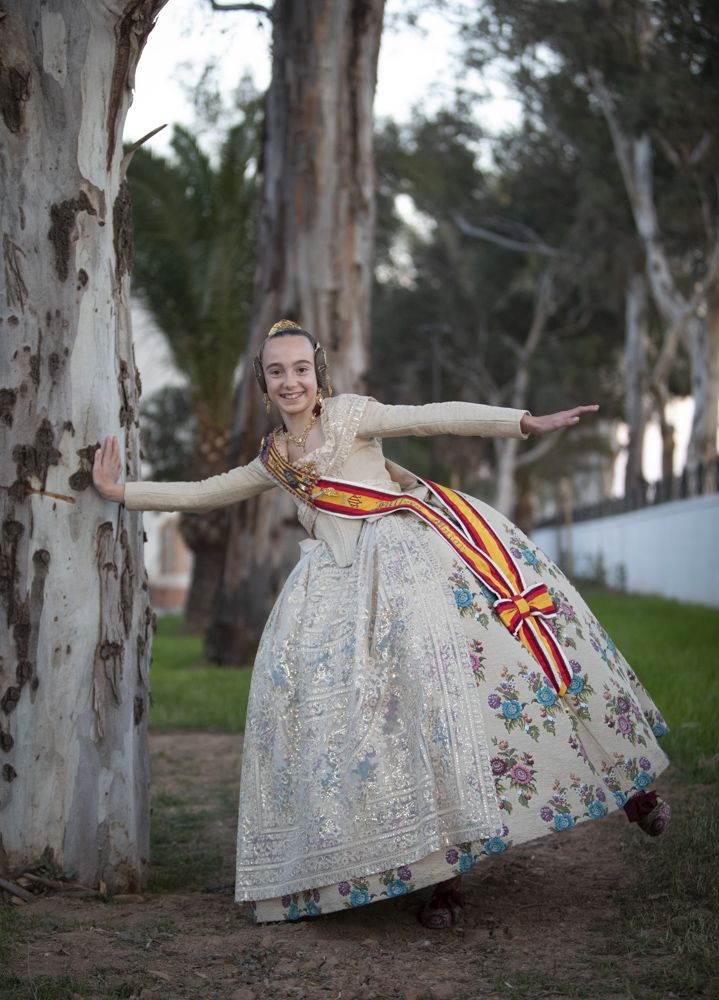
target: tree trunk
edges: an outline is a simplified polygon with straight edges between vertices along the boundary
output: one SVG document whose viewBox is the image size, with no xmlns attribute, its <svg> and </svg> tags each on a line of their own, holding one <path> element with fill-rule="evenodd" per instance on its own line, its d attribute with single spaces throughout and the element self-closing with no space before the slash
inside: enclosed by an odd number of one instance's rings
<svg viewBox="0 0 719 1000">
<path fill-rule="evenodd" d="M 712 303 L 719 292 L 719 239 L 715 239 L 713 246 L 705 248 L 707 264 L 701 281 L 694 281 L 694 294 L 689 298 L 684 296 L 673 274 L 661 237 L 653 189 L 653 158 L 651 138 L 648 132 L 630 134 L 621 127 L 614 100 L 598 70 L 589 69 L 594 94 L 602 108 L 622 175 L 636 229 L 645 253 L 647 278 L 652 296 L 665 327 L 663 341 L 651 379 L 663 393 L 681 338 L 686 337 L 690 361 L 692 392 L 695 408 L 687 459 L 688 466 L 716 458 L 717 403 L 719 396 L 719 334 L 711 327 Z"/>
<path fill-rule="evenodd" d="M 535 287 L 533 314 L 523 348 L 516 358 L 516 367 L 510 395 L 505 405 L 518 409 L 525 408 L 529 389 L 531 362 L 545 332 L 547 323 L 555 310 L 554 277 L 552 266 L 548 265 L 543 271 Z M 493 441 L 497 464 L 494 506 L 508 517 L 513 517 L 516 497 L 516 474 L 519 463 L 519 438 L 497 438 Z M 523 464 L 527 464 L 528 456 L 526 452 Z"/>
<path fill-rule="evenodd" d="M 182 514 L 180 520 L 180 531 L 186 544 L 193 554 L 193 559 L 190 584 L 183 612 L 182 632 L 192 635 L 203 634 L 212 620 L 215 597 L 223 573 L 228 525 L 227 511 L 223 509 L 200 515 Z"/>
<path fill-rule="evenodd" d="M 35 863 L 42 857 L 87 884 L 124 892 L 145 886 L 148 872 L 149 786 L 147 743 L 148 668 L 153 618 L 148 599 L 140 518 L 101 500 L 90 486 L 94 448 L 105 433 L 120 433 L 129 477 L 139 470 L 136 410 L 140 387 L 131 340 L 127 279 L 132 257 L 130 203 L 123 174 L 121 137 L 137 60 L 163 0 L 121 0 L 100 4 L 6 0 L 0 27 L 0 169 L 4 187 L 1 220 L 4 267 L 0 272 L 0 483 L 0 599 L 7 628 L 0 628 L 0 857 L 10 869 Z"/>
<path fill-rule="evenodd" d="M 516 495 L 515 472 L 519 442 L 517 438 L 499 438 L 494 440 L 496 459 L 495 488 L 493 506 L 508 517 L 512 517 Z"/>
<path fill-rule="evenodd" d="M 625 397 L 626 419 L 629 431 L 628 455 L 625 476 L 625 496 L 632 497 L 643 495 L 646 485 L 642 469 L 643 448 L 648 414 L 648 376 L 646 358 L 646 347 L 648 339 L 648 309 L 646 279 L 642 272 L 633 272 L 628 279 L 626 295 L 625 324 Z"/>
<path fill-rule="evenodd" d="M 266 138 L 262 161 L 263 181 L 254 320 L 248 350 L 249 360 L 273 322 L 285 316 L 300 321 L 326 347 L 335 390 L 362 391 L 368 358 L 374 212 L 372 112 L 384 2 L 378 0 L 277 0 L 273 10 L 273 70 L 267 101 Z M 224 574 L 213 623 L 206 637 L 206 656 L 215 663 L 245 663 L 254 653 L 266 616 L 297 554 L 294 504 L 278 489 L 244 505 L 232 516 Z M 244 463 L 254 457 L 267 422 L 250 363 L 237 408 L 234 459 Z"/>
<path fill-rule="evenodd" d="M 215 597 L 221 582 L 225 558 L 229 520 L 226 508 L 199 514 L 183 514 L 180 518 L 180 531 L 184 541 L 193 554 L 191 579 L 183 614 L 183 633 L 193 635 L 204 634 L 212 620 Z M 229 467 L 229 430 L 225 427 L 218 427 L 214 419 L 208 415 L 206 406 L 198 408 L 198 437 L 186 478 L 202 479 L 226 472 Z"/>
<path fill-rule="evenodd" d="M 717 413 L 719 405 L 719 292 L 714 291 L 709 300 L 704 315 L 693 317 L 688 326 L 692 392 L 694 407 L 691 435 L 688 448 L 687 463 L 691 468 L 703 463 L 711 463 L 717 456 Z"/>
<path fill-rule="evenodd" d="M 674 437 L 674 428 L 667 418 L 667 404 L 665 399 L 659 399 L 658 414 L 660 427 L 661 447 L 662 477 L 665 493 L 665 499 L 669 499 L 673 495 L 674 459 L 675 442 Z"/>
</svg>

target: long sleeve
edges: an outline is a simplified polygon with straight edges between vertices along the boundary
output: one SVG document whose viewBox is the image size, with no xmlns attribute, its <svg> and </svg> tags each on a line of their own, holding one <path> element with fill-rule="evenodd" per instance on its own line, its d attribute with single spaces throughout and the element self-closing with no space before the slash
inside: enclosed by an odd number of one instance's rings
<svg viewBox="0 0 719 1000">
<path fill-rule="evenodd" d="M 196 482 L 129 482 L 125 484 L 124 503 L 129 510 L 187 511 L 203 513 L 247 499 L 273 487 L 276 483 L 263 466 L 260 459 L 256 458 L 246 466 L 237 467 L 227 472 Z"/>
<path fill-rule="evenodd" d="M 363 437 L 427 436 L 449 434 L 486 437 L 507 437 L 528 438 L 520 429 L 521 417 L 530 411 L 521 409 L 507 408 L 458 401 L 420 405 L 385 405 L 371 398 L 367 402 L 357 433 Z"/>
</svg>

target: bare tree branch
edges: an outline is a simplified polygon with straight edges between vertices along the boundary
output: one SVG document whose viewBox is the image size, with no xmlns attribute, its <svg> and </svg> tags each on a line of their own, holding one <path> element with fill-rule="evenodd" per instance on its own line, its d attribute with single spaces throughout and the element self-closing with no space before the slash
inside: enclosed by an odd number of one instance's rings
<svg viewBox="0 0 719 1000">
<path fill-rule="evenodd" d="M 631 164 L 630 145 L 626 136 L 619 123 L 616 112 L 614 99 L 606 86 L 602 72 L 591 66 L 588 71 L 593 93 L 601 108 L 608 127 L 613 144 L 615 153 L 631 205 L 634 210 L 637 199 L 637 193 L 634 176 Z"/>
<path fill-rule="evenodd" d="M 210 5 L 213 10 L 225 12 L 242 11 L 247 11 L 264 14 L 269 16 L 271 12 L 270 9 L 259 4 L 253 3 L 220 3 L 215 0 L 209 0 Z"/>
<path fill-rule="evenodd" d="M 452 216 L 454 223 L 463 234 L 487 241 L 511 250 L 528 253 L 534 253 L 556 258 L 564 256 L 563 252 L 546 244 L 538 237 L 529 241 L 516 239 L 470 223 L 461 213 L 455 212 Z"/>
<path fill-rule="evenodd" d="M 652 134 L 655 140 L 662 150 L 667 160 L 677 169 L 681 169 L 682 165 L 682 159 L 677 151 L 663 134 L 657 130 L 652 130 Z"/>
<path fill-rule="evenodd" d="M 692 151 L 689 157 L 689 164 L 693 167 L 697 166 L 703 159 L 710 148 L 713 141 L 713 137 L 711 133 L 705 132 L 700 140 Z"/>
<path fill-rule="evenodd" d="M 544 243 L 539 234 L 530 226 L 515 218 L 509 218 L 496 214 L 489 214 L 478 217 L 474 224 L 489 229 L 499 234 L 519 239 L 523 238 L 532 243 Z"/>
<path fill-rule="evenodd" d="M 125 175 L 133 156 L 136 151 L 140 147 L 151 138 L 162 130 L 167 127 L 166 123 L 157 127 L 130 145 L 125 152 L 120 167 L 120 176 L 124 178 Z"/>
</svg>

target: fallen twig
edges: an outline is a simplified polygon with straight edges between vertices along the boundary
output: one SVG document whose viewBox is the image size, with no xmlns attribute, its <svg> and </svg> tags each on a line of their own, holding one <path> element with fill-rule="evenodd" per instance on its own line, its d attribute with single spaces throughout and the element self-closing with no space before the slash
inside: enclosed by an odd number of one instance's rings
<svg viewBox="0 0 719 1000">
<path fill-rule="evenodd" d="M 14 883 L 0 877 L 0 888 L 19 898 L 25 902 L 31 902 L 34 898 L 33 894 Z"/>
<path fill-rule="evenodd" d="M 51 888 L 55 890 L 61 889 L 66 887 L 67 883 L 37 875 L 30 872 L 26 872 L 20 877 L 48 888 Z"/>
</svg>

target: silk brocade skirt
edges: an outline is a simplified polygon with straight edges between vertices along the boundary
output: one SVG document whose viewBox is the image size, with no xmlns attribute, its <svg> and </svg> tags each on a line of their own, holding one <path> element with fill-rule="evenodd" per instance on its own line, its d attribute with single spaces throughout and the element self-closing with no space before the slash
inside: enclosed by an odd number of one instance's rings
<svg viewBox="0 0 719 1000">
<path fill-rule="evenodd" d="M 559 612 L 552 625 L 570 663 L 573 679 L 567 694 L 559 699 L 534 659 L 491 610 L 492 598 L 441 537 L 408 512 L 364 523 L 353 564 L 339 568 L 325 543 L 308 540 L 267 621 L 254 666 L 245 735 L 238 824 L 236 902 L 250 902 L 257 921 L 290 920 L 369 904 L 410 892 L 470 870 L 478 862 L 539 836 L 564 836 L 579 823 L 599 820 L 656 779 L 669 763 L 657 740 L 667 731 L 664 719 L 627 662 L 566 576 L 516 526 L 488 505 L 467 497 L 500 536 L 520 567 L 527 586 L 545 582 Z"/>
</svg>

